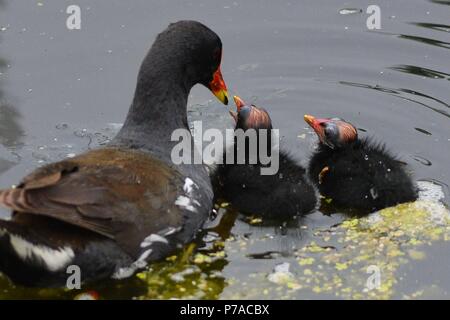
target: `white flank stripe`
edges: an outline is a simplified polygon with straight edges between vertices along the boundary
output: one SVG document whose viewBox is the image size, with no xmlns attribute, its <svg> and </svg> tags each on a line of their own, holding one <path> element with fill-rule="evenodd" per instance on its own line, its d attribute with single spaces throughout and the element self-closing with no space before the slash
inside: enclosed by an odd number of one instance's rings
<svg viewBox="0 0 450 320">
<path fill-rule="evenodd" d="M 181 230 L 181 228 L 180 227 L 174 228 L 176 227 L 167 227 L 167 228 L 157 233 L 163 236 L 168 236 L 173 234 Z"/>
<path fill-rule="evenodd" d="M 150 254 L 152 253 L 152 249 L 148 249 L 141 254 L 138 259 L 134 262 L 128 267 L 121 268 L 112 275 L 113 280 L 114 279 L 122 279 L 127 278 L 131 276 L 139 269 L 146 267 L 147 263 L 146 259 L 147 259 Z"/>
<path fill-rule="evenodd" d="M 136 262 L 139 263 L 141 263 L 139 264 L 143 266 L 141 267 L 145 267 L 146 263 L 147 265 L 146 261 L 147 257 L 152 253 L 152 249 L 147 249 L 149 250 L 144 251 L 140 256 Z M 145 264 L 142 264 L 143 263 Z"/>
<path fill-rule="evenodd" d="M 188 177 L 185 180 L 185 185 L 184 183 L 183 189 L 186 194 L 190 195 L 192 191 L 192 187 L 194 186 L 198 188 L 196 184 L 193 181 L 193 180 Z"/>
<path fill-rule="evenodd" d="M 29 242 L 21 237 L 16 235 L 10 234 L 10 242 L 12 247 L 16 252 L 21 259 L 25 261 L 26 260 L 37 259 L 43 261 L 46 265 L 48 269 L 53 272 L 59 270 L 69 264 L 75 256 L 74 251 L 69 247 L 63 247 L 56 250 L 42 245 L 36 245 Z"/>
<path fill-rule="evenodd" d="M 185 196 L 180 196 L 176 199 L 175 204 L 176 205 L 190 211 L 195 212 L 197 211 L 192 204 L 192 203 L 191 199 Z"/>
<path fill-rule="evenodd" d="M 146 237 L 140 245 L 142 248 L 147 247 L 151 245 L 155 242 L 161 242 L 167 244 L 169 244 L 168 243 L 167 239 L 157 234 L 151 234 L 150 236 Z"/>
</svg>

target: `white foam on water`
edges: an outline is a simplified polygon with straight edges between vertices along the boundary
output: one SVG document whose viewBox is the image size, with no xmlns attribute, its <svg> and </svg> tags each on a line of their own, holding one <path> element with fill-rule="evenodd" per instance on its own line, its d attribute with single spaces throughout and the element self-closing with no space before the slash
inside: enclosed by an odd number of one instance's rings
<svg viewBox="0 0 450 320">
<path fill-rule="evenodd" d="M 383 219 L 379 212 L 375 212 L 371 214 L 367 217 L 367 222 L 371 225 L 381 222 Z"/>
<path fill-rule="evenodd" d="M 436 225 L 441 225 L 443 226 L 448 224 L 450 220 L 450 213 L 443 203 L 439 202 L 431 201 L 418 201 L 415 203 L 418 209 L 425 210 L 429 213 L 428 217 L 431 222 Z"/>
<path fill-rule="evenodd" d="M 445 196 L 442 186 L 432 182 L 428 181 L 418 181 L 417 186 L 419 190 L 418 193 L 418 199 L 412 204 L 420 210 L 423 210 L 429 213 L 428 217 L 433 224 L 438 225 L 443 225 L 448 223 L 447 219 L 450 219 L 450 213 L 442 202 Z M 383 219 L 382 215 L 378 212 L 373 212 L 367 218 L 368 225 L 372 225 L 382 221 Z"/>
<path fill-rule="evenodd" d="M 122 128 L 123 124 L 124 123 L 109 123 L 108 122 L 107 127 L 114 130 L 120 130 Z"/>
<path fill-rule="evenodd" d="M 439 202 L 437 201 L 442 201 L 445 197 L 444 191 L 443 190 L 441 186 L 432 182 L 426 181 L 419 181 L 418 180 L 417 185 L 419 189 L 419 200 L 434 201 Z"/>
<path fill-rule="evenodd" d="M 419 193 L 418 200 L 416 204 L 419 208 L 425 210 L 430 213 L 429 218 L 434 224 L 439 225 L 443 225 L 447 224 L 450 217 L 450 212 L 442 202 L 445 196 L 442 186 L 432 182 L 426 181 L 418 181 L 417 185 L 419 188 Z"/>
<path fill-rule="evenodd" d="M 282 284 L 287 282 L 293 279 L 294 277 L 293 273 L 289 272 L 290 267 L 290 263 L 286 262 L 285 262 L 275 266 L 273 273 L 269 274 L 267 279 L 271 282 L 278 284 Z"/>
</svg>

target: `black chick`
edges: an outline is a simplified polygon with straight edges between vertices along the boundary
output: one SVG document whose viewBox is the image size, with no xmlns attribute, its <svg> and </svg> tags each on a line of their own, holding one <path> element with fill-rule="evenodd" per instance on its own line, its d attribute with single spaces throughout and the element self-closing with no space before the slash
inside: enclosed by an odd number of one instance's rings
<svg viewBox="0 0 450 320">
<path fill-rule="evenodd" d="M 410 177 L 405 170 L 405 165 L 388 152 L 383 144 L 375 143 L 369 138 L 359 139 L 356 128 L 351 124 L 341 119 L 335 118 L 318 119 L 306 114 L 303 119 L 314 129 L 319 138 L 319 146 L 310 161 L 309 168 L 310 179 L 317 185 L 322 196 L 331 200 L 333 206 L 355 213 L 368 213 L 401 203 L 417 200 L 417 190 Z"/>
<path fill-rule="evenodd" d="M 272 129 L 272 122 L 267 111 L 252 105 L 246 105 L 238 96 L 234 97 L 238 112 L 230 112 L 236 123 L 233 149 L 234 156 L 232 164 L 227 164 L 224 159 L 223 164 L 218 165 L 213 176 L 213 184 L 217 196 L 230 202 L 234 208 L 245 214 L 253 214 L 269 219 L 286 220 L 300 214 L 305 214 L 315 209 L 317 202 L 317 192 L 307 178 L 305 169 L 298 164 L 284 151 L 278 152 L 278 137 Z M 279 166 L 277 173 L 270 175 L 261 174 L 261 170 L 269 166 L 260 155 L 261 147 L 270 156 L 277 157 Z M 242 164 L 238 164 L 239 146 L 238 139 L 239 133 L 248 134 L 251 129 L 255 131 L 256 140 L 251 141 L 249 138 L 245 138 L 245 154 L 241 160 Z M 259 135 L 265 130 L 266 135 Z M 251 148 L 252 142 L 254 149 Z"/>
</svg>

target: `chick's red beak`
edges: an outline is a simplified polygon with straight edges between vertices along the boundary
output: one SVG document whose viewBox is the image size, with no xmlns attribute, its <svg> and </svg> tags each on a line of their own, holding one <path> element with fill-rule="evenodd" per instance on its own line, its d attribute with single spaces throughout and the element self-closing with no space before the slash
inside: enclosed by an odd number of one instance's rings
<svg viewBox="0 0 450 320">
<path fill-rule="evenodd" d="M 316 119 L 314 116 L 310 115 L 304 115 L 304 119 L 307 124 L 314 130 L 319 137 L 320 138 L 322 139 L 324 135 L 324 130 L 322 126 L 320 124 L 327 121 L 327 119 Z"/>
<path fill-rule="evenodd" d="M 228 97 L 227 88 L 222 75 L 220 65 L 213 75 L 213 80 L 209 83 L 209 87 L 212 92 L 223 104 L 227 105 L 228 103 Z"/>
<path fill-rule="evenodd" d="M 311 115 L 304 115 L 304 119 L 307 124 L 317 132 L 316 129 L 318 126 L 318 125 L 317 121 L 315 117 Z"/>
<path fill-rule="evenodd" d="M 233 96 L 234 101 L 237 108 L 237 112 L 239 112 L 242 107 L 245 106 L 245 102 L 238 96 L 234 95 L 236 96 Z"/>
</svg>

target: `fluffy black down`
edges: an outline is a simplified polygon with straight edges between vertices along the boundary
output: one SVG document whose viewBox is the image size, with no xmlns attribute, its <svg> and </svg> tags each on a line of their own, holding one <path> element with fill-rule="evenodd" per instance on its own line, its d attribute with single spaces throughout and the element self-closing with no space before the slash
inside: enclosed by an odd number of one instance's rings
<svg viewBox="0 0 450 320">
<path fill-rule="evenodd" d="M 417 190 L 410 177 L 405 170 L 405 164 L 399 161 L 387 151 L 384 145 L 372 141 L 366 138 L 354 142 L 342 148 L 334 150 L 321 144 L 316 152 L 312 156 L 309 167 L 310 178 L 318 187 L 320 192 L 324 197 L 332 199 L 333 205 L 346 209 L 351 209 L 368 213 L 401 203 L 413 201 L 417 198 Z M 329 171 L 325 173 L 319 182 L 319 175 L 324 167 L 328 167 Z"/>
</svg>

